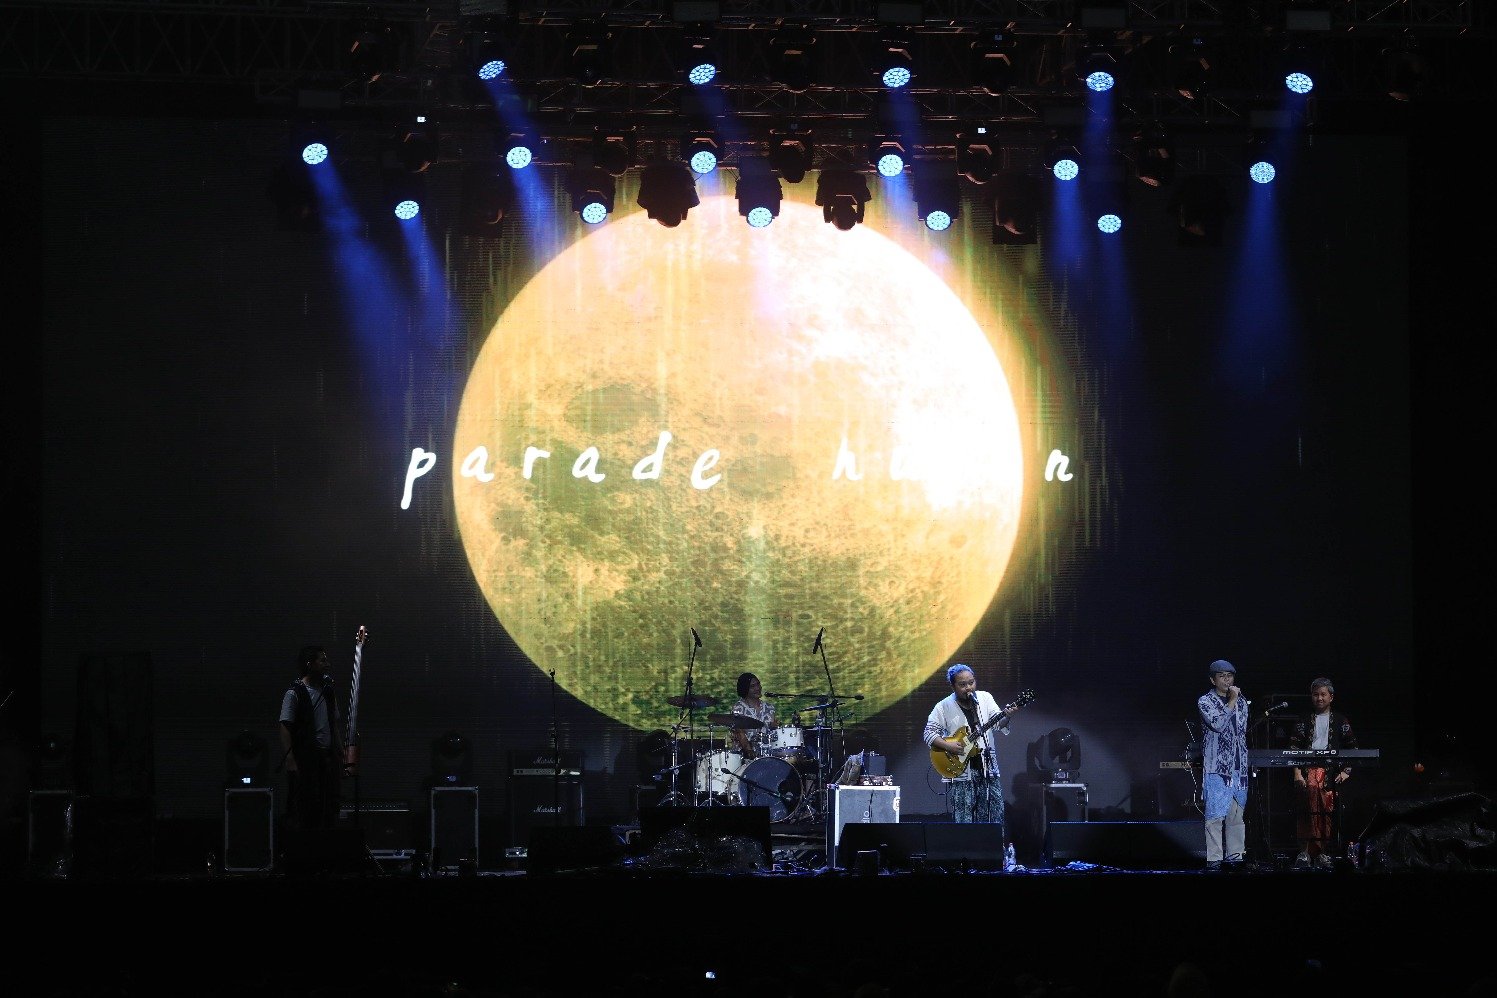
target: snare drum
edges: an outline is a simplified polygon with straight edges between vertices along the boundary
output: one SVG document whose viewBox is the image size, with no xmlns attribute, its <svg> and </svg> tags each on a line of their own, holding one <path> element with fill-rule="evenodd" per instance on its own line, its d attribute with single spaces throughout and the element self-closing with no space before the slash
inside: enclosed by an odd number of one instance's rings
<svg viewBox="0 0 1497 998">
<path fill-rule="evenodd" d="M 696 789 L 702 793 L 732 797 L 736 794 L 739 773 L 744 769 L 745 759 L 737 750 L 721 749 L 704 754 L 697 762 L 696 771 Z"/>
</svg>

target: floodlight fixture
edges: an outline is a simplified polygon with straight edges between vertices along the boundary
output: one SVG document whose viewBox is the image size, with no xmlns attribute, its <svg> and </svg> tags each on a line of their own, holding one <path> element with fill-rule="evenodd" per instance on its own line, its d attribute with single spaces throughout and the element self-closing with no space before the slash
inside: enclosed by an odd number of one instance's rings
<svg viewBox="0 0 1497 998">
<path fill-rule="evenodd" d="M 1205 174 L 1199 174 L 1181 178 L 1170 201 L 1170 209 L 1176 217 L 1178 242 L 1180 246 L 1217 246 L 1221 244 L 1223 227 L 1229 208 L 1225 190 L 1215 177 Z"/>
<path fill-rule="evenodd" d="M 488 236 L 497 234 L 502 220 L 512 213 L 516 202 L 515 182 L 510 168 L 487 163 L 474 162 L 465 166 L 461 194 L 461 221 L 463 230 L 470 235 Z"/>
<path fill-rule="evenodd" d="M 1383 72 L 1389 97 L 1400 102 L 1411 101 L 1423 93 L 1428 74 L 1426 61 L 1418 47 L 1417 41 L 1412 35 L 1383 49 L 1380 54 L 1383 61 Z"/>
<path fill-rule="evenodd" d="M 1274 152 L 1276 144 L 1270 137 L 1273 133 L 1261 131 L 1252 133 L 1243 149 L 1242 162 L 1246 168 L 1249 177 L 1255 184 L 1266 185 L 1272 183 L 1277 175 Z"/>
<path fill-rule="evenodd" d="M 917 172 L 914 181 L 915 199 L 919 216 L 927 229 L 938 232 L 947 230 L 960 216 L 960 191 L 954 175 L 921 173 Z"/>
<path fill-rule="evenodd" d="M 349 27 L 348 41 L 349 69 L 354 81 L 367 84 L 377 82 L 384 74 L 398 70 L 401 57 L 399 35 L 394 24 L 381 18 L 361 18 L 352 22 Z"/>
<path fill-rule="evenodd" d="M 780 181 L 768 161 L 759 157 L 747 157 L 739 160 L 739 176 L 735 191 L 739 214 L 743 216 L 752 228 L 761 228 L 768 226 L 780 212 L 783 192 Z"/>
<path fill-rule="evenodd" d="M 636 163 L 637 143 L 636 131 L 632 126 L 625 128 L 605 128 L 597 125 L 594 130 L 591 146 L 591 151 L 594 165 L 601 167 L 614 177 L 621 177 Z"/>
<path fill-rule="evenodd" d="M 683 136 L 681 143 L 681 158 L 696 175 L 703 176 L 710 174 L 716 169 L 719 163 L 720 149 L 715 130 L 709 129 L 689 129 Z"/>
<path fill-rule="evenodd" d="M 700 204 L 696 188 L 696 175 L 680 160 L 658 160 L 645 165 L 641 172 L 636 200 L 639 206 L 645 209 L 648 217 L 667 227 L 675 227 L 685 220 L 690 209 Z"/>
<path fill-rule="evenodd" d="M 721 62 L 714 40 L 710 34 L 691 30 L 684 36 L 681 62 L 687 82 L 695 86 L 704 86 L 713 82 L 719 73 Z"/>
<path fill-rule="evenodd" d="M 1047 145 L 1044 160 L 1045 167 L 1050 170 L 1057 180 L 1066 181 L 1073 181 L 1080 175 L 1083 159 L 1076 144 L 1066 139 L 1056 139 Z"/>
<path fill-rule="evenodd" d="M 267 739 L 251 730 L 244 730 L 227 740 L 225 754 L 227 783 L 234 786 L 263 786 L 268 783 L 269 771 L 269 752 Z"/>
<path fill-rule="evenodd" d="M 956 160 L 958 173 L 974 184 L 982 185 L 990 181 L 996 168 L 997 148 L 996 137 L 987 125 L 976 125 L 958 132 L 956 136 Z"/>
<path fill-rule="evenodd" d="M 1075 64 L 1075 73 L 1089 91 L 1096 93 L 1104 93 L 1114 89 L 1121 77 L 1120 63 L 1114 53 L 1106 46 L 1097 45 L 1086 48 Z"/>
<path fill-rule="evenodd" d="M 787 127 L 771 129 L 768 156 L 769 161 L 786 183 L 797 184 L 803 181 L 808 170 L 814 165 L 814 140 L 810 128 L 799 123 L 792 122 Z"/>
<path fill-rule="evenodd" d="M 575 24 L 565 38 L 570 51 L 569 60 L 571 75 L 583 86 L 594 86 L 613 76 L 611 45 L 613 34 L 603 22 L 585 21 Z"/>
<path fill-rule="evenodd" d="M 510 54 L 505 25 L 497 18 L 488 17 L 476 19 L 470 23 L 462 40 L 463 52 L 468 70 L 480 81 L 487 82 L 504 78 L 510 70 L 512 59 Z"/>
<path fill-rule="evenodd" d="M 1027 767 L 1030 775 L 1049 782 L 1065 782 L 1074 778 L 1081 770 L 1081 739 L 1073 730 L 1065 727 L 1058 727 L 1028 744 L 1026 756 Z"/>
<path fill-rule="evenodd" d="M 1023 245 L 1037 243 L 1037 210 L 1039 194 L 1038 185 L 1033 177 L 1020 172 L 1005 172 L 997 175 L 991 185 L 993 192 L 993 215 L 992 242 L 996 245 Z"/>
<path fill-rule="evenodd" d="M 393 156 L 407 173 L 416 174 L 425 172 L 438 161 L 440 140 L 439 132 L 435 121 L 425 114 L 412 114 L 409 119 L 396 125 L 392 139 Z"/>
<path fill-rule="evenodd" d="M 1157 122 L 1149 122 L 1141 127 L 1133 136 L 1134 172 L 1137 179 L 1147 186 L 1158 188 L 1166 186 L 1173 181 L 1177 160 L 1173 138 L 1166 126 Z"/>
<path fill-rule="evenodd" d="M 861 173 L 847 169 L 837 168 L 824 170 L 819 173 L 815 203 L 823 209 L 823 220 L 843 231 L 849 230 L 864 220 L 866 207 L 871 195 L 866 179 Z"/>
<path fill-rule="evenodd" d="M 914 64 L 910 39 L 903 34 L 891 32 L 884 32 L 881 37 L 881 50 L 876 67 L 881 85 L 890 90 L 898 90 L 907 86 L 912 82 L 914 74 Z"/>
<path fill-rule="evenodd" d="M 817 39 L 815 33 L 807 27 L 783 26 L 769 40 L 769 55 L 774 77 L 788 92 L 803 93 L 810 87 L 814 73 L 814 47 Z"/>
<path fill-rule="evenodd" d="M 510 133 L 502 145 L 503 158 L 507 166 L 514 170 L 524 169 L 531 165 L 539 155 L 542 143 L 540 137 L 532 130 L 526 130 Z"/>
<path fill-rule="evenodd" d="M 984 32 L 970 44 L 970 59 L 973 78 L 988 96 L 998 96 L 1006 92 L 1014 85 L 1016 76 L 1015 59 L 1017 51 L 1017 42 L 1015 38 L 1001 32 Z"/>
<path fill-rule="evenodd" d="M 572 207 L 587 224 L 597 224 L 603 222 L 614 209 L 616 186 L 615 178 L 609 171 L 599 166 L 580 162 L 573 167 L 569 180 Z"/>
<path fill-rule="evenodd" d="M 468 738 L 453 730 L 449 730 L 434 738 L 430 745 L 431 777 L 433 785 L 444 786 L 465 785 L 471 782 L 472 766 L 472 746 Z"/>
<path fill-rule="evenodd" d="M 1195 36 L 1175 40 L 1168 48 L 1170 86 L 1183 98 L 1190 100 L 1200 99 L 1210 86 L 1213 66 L 1213 57 L 1204 38 Z"/>
<path fill-rule="evenodd" d="M 904 171 L 906 164 L 906 150 L 898 137 L 890 135 L 876 135 L 870 143 L 868 158 L 870 163 L 880 175 L 889 178 L 900 176 Z"/>
</svg>

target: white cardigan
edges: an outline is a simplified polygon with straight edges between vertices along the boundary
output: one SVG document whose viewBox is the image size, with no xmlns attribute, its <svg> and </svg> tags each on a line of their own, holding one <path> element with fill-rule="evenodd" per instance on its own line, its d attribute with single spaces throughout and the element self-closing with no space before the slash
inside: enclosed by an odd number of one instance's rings
<svg viewBox="0 0 1497 998">
<path fill-rule="evenodd" d="M 967 718 L 953 693 L 937 703 L 930 712 L 924 729 L 923 738 L 927 747 L 931 747 L 936 738 L 945 738 L 967 724 Z M 983 734 L 981 754 L 984 770 L 991 778 L 998 778 L 1000 774 L 996 750 L 995 733 L 1000 730 L 1007 735 L 1009 727 L 996 725 Z M 977 690 L 976 695 L 978 724 L 982 723 L 1000 712 L 1001 708 L 993 697 L 987 691 Z M 972 768 L 970 764 L 955 780 L 971 780 Z M 942 783 L 954 782 L 951 778 L 942 777 Z"/>
</svg>

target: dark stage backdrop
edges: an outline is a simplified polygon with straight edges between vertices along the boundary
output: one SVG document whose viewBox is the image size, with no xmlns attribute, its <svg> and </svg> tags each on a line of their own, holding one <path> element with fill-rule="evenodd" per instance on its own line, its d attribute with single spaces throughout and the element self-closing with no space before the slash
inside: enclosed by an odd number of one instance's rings
<svg viewBox="0 0 1497 998">
<path fill-rule="evenodd" d="M 1413 761 L 1412 569 L 1407 162 L 1400 138 L 1323 136 L 1296 149 L 1269 190 L 1224 176 L 1230 206 L 1221 246 L 1180 246 L 1168 191 L 1132 187 L 1124 230 L 1104 237 L 1077 205 L 1044 207 L 1037 245 L 993 246 L 990 211 L 972 188 L 951 231 L 925 233 L 906 189 L 876 177 L 866 224 L 841 233 L 811 205 L 816 175 L 787 189 L 781 217 L 763 231 L 743 224 L 726 178 L 702 182 L 702 204 L 672 230 L 639 214 L 626 174 L 612 218 L 594 229 L 578 221 L 557 172 L 538 167 L 496 238 L 460 226 L 461 163 L 432 167 L 423 215 L 403 229 L 379 207 L 377 159 L 336 151 L 329 163 L 347 207 L 324 206 L 321 232 L 278 228 L 264 186 L 286 150 L 285 122 L 68 119 L 43 128 L 44 424 L 39 458 L 44 614 L 36 729 L 76 742 L 99 675 L 143 674 L 150 693 L 108 700 L 135 747 L 115 752 L 111 787 L 150 794 L 158 815 L 207 818 L 221 814 L 226 742 L 245 729 L 276 745 L 275 716 L 301 644 L 326 644 L 346 698 L 359 625 L 371 631 L 361 659 L 362 798 L 425 806 L 433 740 L 448 731 L 468 738 L 486 842 L 504 844 L 510 753 L 558 744 L 584 758 L 583 821 L 625 824 L 659 760 L 640 746 L 682 719 L 708 738 L 707 712 L 730 707 L 739 672 L 755 671 L 786 717 L 835 695 L 850 698 L 821 752 L 827 766 L 872 744 L 902 787 L 905 819 L 946 811 L 919 734 L 951 662 L 967 662 L 1001 702 L 1032 689 L 1000 760 L 1018 805 L 1027 744 L 1060 726 L 1079 733 L 1091 809 L 1153 818 L 1181 789 L 1160 782 L 1160 763 L 1179 759 L 1213 658 L 1231 659 L 1256 712 L 1324 674 L 1384 765 L 1366 793 Z M 667 702 L 688 684 L 720 705 L 683 718 Z"/>
</svg>

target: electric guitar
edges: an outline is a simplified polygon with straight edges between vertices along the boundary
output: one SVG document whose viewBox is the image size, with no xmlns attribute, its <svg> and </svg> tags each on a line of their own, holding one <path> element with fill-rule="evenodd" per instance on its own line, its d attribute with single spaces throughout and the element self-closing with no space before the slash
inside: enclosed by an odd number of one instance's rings
<svg viewBox="0 0 1497 998">
<path fill-rule="evenodd" d="M 1035 697 L 1033 690 L 1027 689 L 1020 693 L 1015 701 L 1004 706 L 990 718 L 980 724 L 974 732 L 969 733 L 967 726 L 962 726 L 954 733 L 944 736 L 946 740 L 958 743 L 962 749 L 954 756 L 936 748 L 930 750 L 931 763 L 942 777 L 952 779 L 959 777 L 966 769 L 970 759 L 981 751 L 983 737 L 987 731 L 995 726 L 1003 724 L 1012 713 L 1033 701 Z"/>
<path fill-rule="evenodd" d="M 358 705 L 360 689 L 361 665 L 362 650 L 369 636 L 366 628 L 361 624 L 356 631 L 353 674 L 344 744 L 344 768 L 353 769 L 357 767 L 359 751 Z"/>
</svg>

